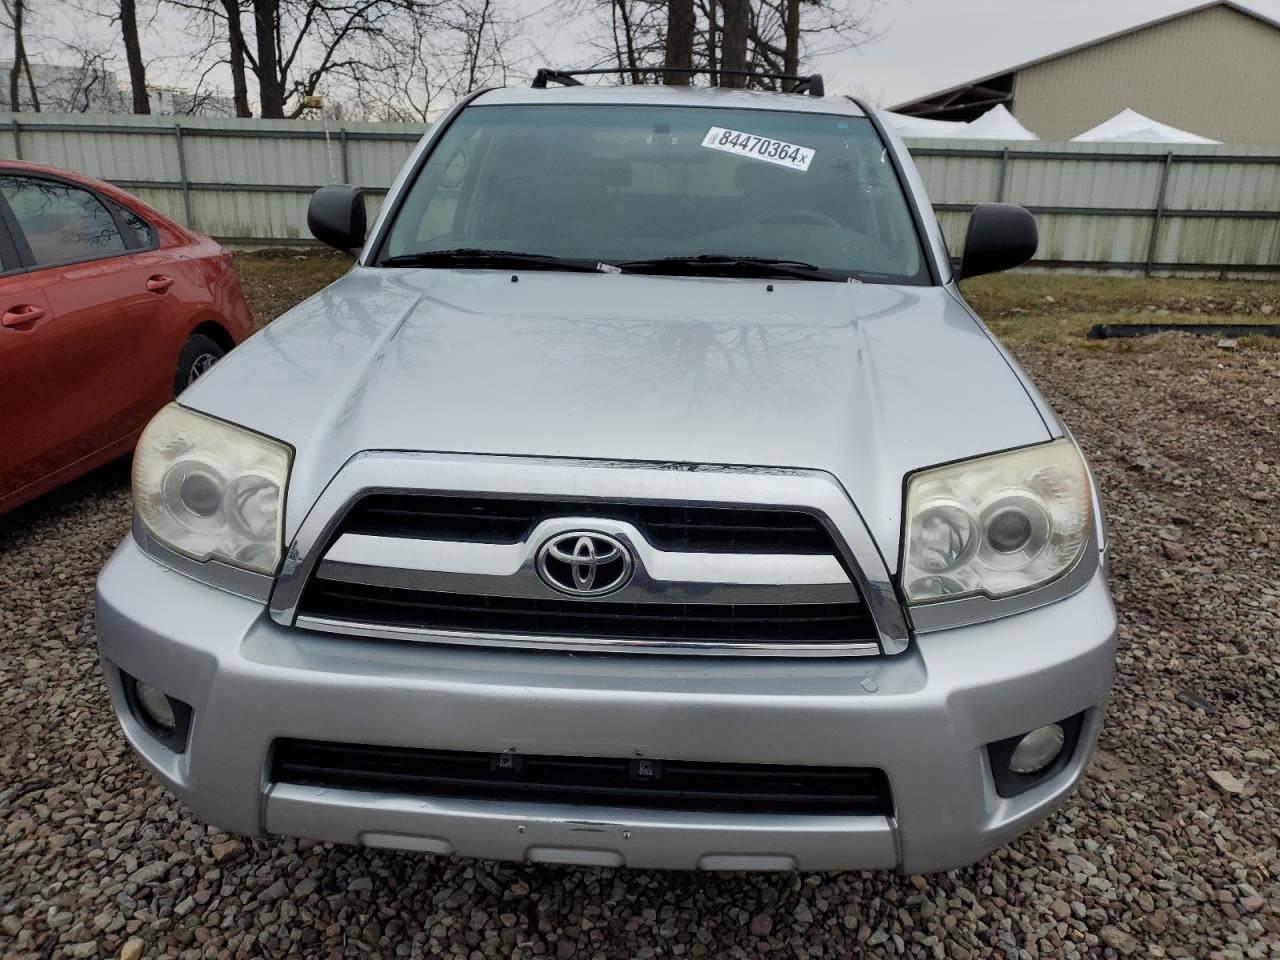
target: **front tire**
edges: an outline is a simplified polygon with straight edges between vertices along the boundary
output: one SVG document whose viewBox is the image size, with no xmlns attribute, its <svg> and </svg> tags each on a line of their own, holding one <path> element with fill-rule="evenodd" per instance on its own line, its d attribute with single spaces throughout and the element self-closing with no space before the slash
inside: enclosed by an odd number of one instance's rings
<svg viewBox="0 0 1280 960">
<path fill-rule="evenodd" d="M 180 353 L 175 376 L 174 397 L 180 394 L 192 383 L 210 369 L 226 354 L 225 349 L 213 339 L 203 334 L 195 334 L 187 341 Z"/>
</svg>

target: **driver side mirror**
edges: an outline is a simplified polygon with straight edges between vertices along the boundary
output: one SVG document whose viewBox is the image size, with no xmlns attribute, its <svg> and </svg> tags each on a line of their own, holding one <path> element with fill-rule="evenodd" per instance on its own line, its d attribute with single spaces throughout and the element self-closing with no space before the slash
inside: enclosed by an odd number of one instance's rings
<svg viewBox="0 0 1280 960">
<path fill-rule="evenodd" d="M 324 243 L 352 255 L 358 254 L 364 243 L 367 228 L 365 203 L 362 188 L 350 185 L 334 185 L 320 188 L 312 195 L 307 212 L 307 225 L 313 236 Z"/>
<path fill-rule="evenodd" d="M 1031 259 L 1038 247 L 1038 230 L 1032 214 L 1022 206 L 1000 203 L 983 203 L 974 208 L 969 222 L 957 280 L 1005 270 L 1021 265 Z"/>
</svg>

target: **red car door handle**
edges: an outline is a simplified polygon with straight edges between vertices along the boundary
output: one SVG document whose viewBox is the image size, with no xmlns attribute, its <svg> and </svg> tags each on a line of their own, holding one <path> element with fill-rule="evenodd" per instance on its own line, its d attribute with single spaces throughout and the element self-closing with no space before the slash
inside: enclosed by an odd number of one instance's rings
<svg viewBox="0 0 1280 960">
<path fill-rule="evenodd" d="M 174 278 L 163 275 L 152 275 L 146 282 L 146 289 L 151 292 L 160 294 L 165 292 L 174 284 Z"/>
<path fill-rule="evenodd" d="M 45 316 L 45 309 L 32 305 L 20 305 L 9 310 L 0 315 L 0 325 L 7 327 L 16 327 L 36 322 Z"/>
</svg>

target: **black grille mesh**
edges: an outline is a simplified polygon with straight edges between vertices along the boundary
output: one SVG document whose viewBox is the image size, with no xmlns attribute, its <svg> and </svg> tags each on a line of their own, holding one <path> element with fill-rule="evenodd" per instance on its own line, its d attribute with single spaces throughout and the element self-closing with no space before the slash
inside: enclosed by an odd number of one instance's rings
<svg viewBox="0 0 1280 960">
<path fill-rule="evenodd" d="M 876 633 L 862 603 L 772 604 L 686 604 L 527 599 L 420 591 L 317 579 L 308 584 L 300 609 L 304 615 L 376 625 L 495 634 L 664 641 L 804 643 L 845 642 L 874 639 Z"/>
<path fill-rule="evenodd" d="M 476 497 L 463 497 L 397 493 L 368 495 L 359 501 L 343 521 L 342 532 L 427 539 L 509 543 L 520 542 L 537 523 L 552 517 L 575 516 L 622 520 L 636 525 L 657 549 L 699 552 L 778 552 L 794 554 L 836 554 L 830 535 L 815 516 L 795 509 L 672 504 L 642 504 L 601 501 L 570 501 Z"/>
<path fill-rule="evenodd" d="M 580 757 L 534 756 L 401 748 L 280 739 L 274 743 L 271 778 L 274 782 L 420 796 L 634 808 L 747 813 L 799 813 L 841 815 L 892 815 L 892 802 L 887 778 L 879 769 Z"/>
</svg>

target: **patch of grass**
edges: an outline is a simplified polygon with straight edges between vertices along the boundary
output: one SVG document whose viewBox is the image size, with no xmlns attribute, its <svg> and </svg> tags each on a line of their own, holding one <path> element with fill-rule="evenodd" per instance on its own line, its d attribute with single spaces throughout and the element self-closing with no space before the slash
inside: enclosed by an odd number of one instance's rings
<svg viewBox="0 0 1280 960">
<path fill-rule="evenodd" d="M 1014 318 L 987 320 L 987 326 L 1005 343 L 1053 343 L 1061 345 L 1115 350 L 1122 343 L 1130 344 L 1123 349 L 1132 349 L 1135 343 L 1153 338 L 1095 341 L 1087 340 L 1088 329 L 1097 324 L 1118 325 L 1156 323 L 1191 324 L 1223 323 L 1245 325 L 1280 323 L 1275 316 L 1250 315 L 1214 317 L 1202 315 L 1168 313 L 1163 315 L 1127 310 L 1114 312 L 1099 312 L 1028 314 Z M 1241 338 L 1251 345 L 1280 344 L 1275 338 Z M 1163 334 L 1159 337 L 1191 339 L 1181 334 Z M 1196 337 L 1195 339 L 1216 342 L 1217 337 Z"/>
<path fill-rule="evenodd" d="M 1007 343 L 1046 343 L 1098 349 L 1145 350 L 1144 344 L 1168 345 L 1169 340 L 1193 340 L 1177 335 L 1121 341 L 1088 341 L 1085 334 L 1094 324 L 1176 323 L 1183 324 L 1237 324 L 1280 323 L 1280 283 L 1269 281 L 1220 281 L 1203 279 L 1106 277 L 1089 275 L 1016 273 L 992 275 L 965 282 L 961 288 L 966 298 L 997 336 Z M 1258 338 L 1256 346 L 1275 345 L 1277 341 Z"/>
<path fill-rule="evenodd" d="M 1243 322 L 1221 318 L 1257 315 L 1280 323 L 1280 282 L 1270 281 L 1116 277 L 1057 273 L 1005 273 L 965 281 L 961 287 L 967 299 L 986 320 L 1010 319 L 1029 312 L 1039 314 L 1139 312 L 1163 316 L 1162 311 L 1198 317 L 1195 322 Z"/>
<path fill-rule="evenodd" d="M 295 305 L 321 289 L 350 269 L 352 258 L 335 253 L 319 252 L 300 252 L 293 250 L 265 250 L 236 254 L 235 261 L 245 295 L 258 326 L 264 326 Z"/>
</svg>

